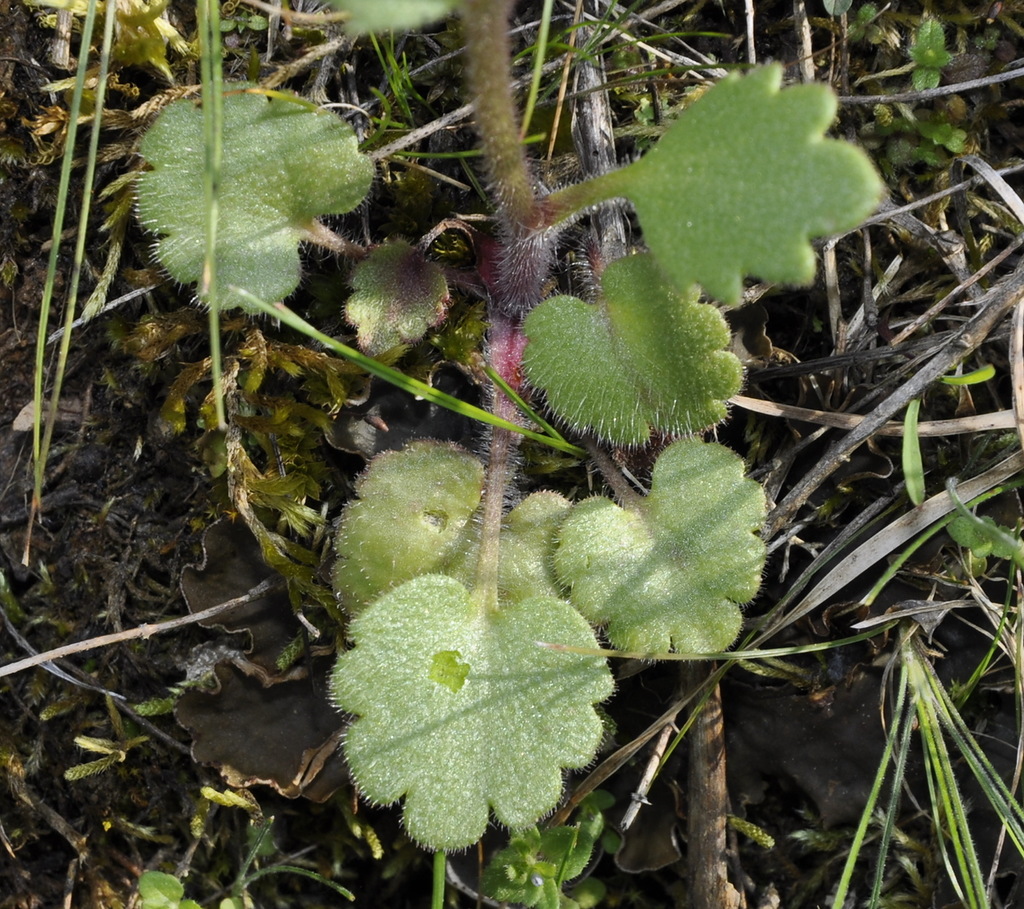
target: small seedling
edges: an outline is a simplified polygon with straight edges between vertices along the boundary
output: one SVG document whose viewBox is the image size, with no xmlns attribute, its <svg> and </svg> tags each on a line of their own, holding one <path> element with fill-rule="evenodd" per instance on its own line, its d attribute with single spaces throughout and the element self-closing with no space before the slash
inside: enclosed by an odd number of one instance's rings
<svg viewBox="0 0 1024 909">
<path fill-rule="evenodd" d="M 934 19 L 924 19 L 916 30 L 910 52 L 914 67 L 912 78 L 914 90 L 932 89 L 938 86 L 941 78 L 941 69 L 951 62 L 952 56 L 946 48 L 944 31 L 941 23 Z"/>
</svg>

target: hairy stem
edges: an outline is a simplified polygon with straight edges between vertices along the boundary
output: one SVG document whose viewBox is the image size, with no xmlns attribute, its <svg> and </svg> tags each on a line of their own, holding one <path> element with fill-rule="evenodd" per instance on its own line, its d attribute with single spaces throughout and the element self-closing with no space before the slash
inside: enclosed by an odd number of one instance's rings
<svg viewBox="0 0 1024 909">
<path fill-rule="evenodd" d="M 478 602 L 487 610 L 496 610 L 498 606 L 499 539 L 504 508 L 504 498 L 510 475 L 511 460 L 518 436 L 504 429 L 494 428 L 491 441 L 485 476 L 481 522 L 481 529 L 474 586 L 474 594 Z M 501 391 L 496 391 L 495 412 L 507 418 L 515 417 L 515 409 Z M 501 408 L 502 402 L 508 406 Z"/>
<path fill-rule="evenodd" d="M 474 101 L 477 131 L 480 139 L 490 188 L 496 203 L 496 217 L 502 249 L 491 291 L 491 308 L 513 318 L 521 318 L 540 301 L 544 282 L 550 270 L 554 232 L 547 230 L 549 219 L 535 192 L 535 182 L 519 137 L 517 110 L 512 91 L 511 52 L 507 29 L 512 0 L 466 0 L 463 18 L 467 84 Z"/>
<path fill-rule="evenodd" d="M 506 222 L 505 227 L 528 227 L 537 225 L 538 208 L 532 179 L 520 139 L 512 88 L 511 49 L 507 27 L 513 0 L 466 0 L 462 19 L 465 38 L 466 79 L 474 101 L 477 128 L 491 184 L 497 203 L 499 219 Z"/>
<path fill-rule="evenodd" d="M 498 608 L 498 586 L 499 542 L 506 490 L 512 471 L 512 461 L 520 435 L 495 426 L 492 433 L 484 484 L 481 529 L 474 586 L 474 593 L 485 608 L 494 609 Z M 516 392 L 521 386 L 520 366 L 524 341 L 520 325 L 496 312 L 492 322 L 490 336 L 490 353 L 493 367 Z M 518 421 L 521 417 L 515 404 L 496 386 L 491 411 L 497 416 L 510 421 Z"/>
<path fill-rule="evenodd" d="M 367 249 L 361 245 L 348 240 L 340 236 L 318 220 L 314 220 L 306 230 L 304 239 L 324 249 L 353 260 L 361 260 L 368 255 Z"/>
</svg>

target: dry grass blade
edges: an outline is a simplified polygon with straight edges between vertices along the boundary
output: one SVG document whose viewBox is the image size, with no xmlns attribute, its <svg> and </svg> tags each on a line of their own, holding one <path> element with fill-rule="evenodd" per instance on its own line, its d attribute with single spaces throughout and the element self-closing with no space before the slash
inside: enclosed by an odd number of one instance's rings
<svg viewBox="0 0 1024 909">
<path fill-rule="evenodd" d="M 927 362 L 919 368 L 915 375 L 884 400 L 856 427 L 845 437 L 833 445 L 825 455 L 772 512 L 766 525 L 765 538 L 770 539 L 782 532 L 809 497 L 839 466 L 856 448 L 873 435 L 896 413 L 921 394 L 934 382 L 953 368 L 978 347 L 1024 297 L 1024 261 L 1012 273 L 986 293 L 980 301 L 979 311 Z"/>
<path fill-rule="evenodd" d="M 758 640 L 763 640 L 804 617 L 859 578 L 866 571 L 955 509 L 956 505 L 948 493 L 942 492 L 932 497 L 913 510 L 894 521 L 873 537 L 851 552 L 790 610 L 767 628 L 759 635 Z M 962 500 L 967 501 L 985 493 L 1024 469 L 1024 452 L 1018 452 L 976 477 L 959 485 L 958 489 Z"/>
<path fill-rule="evenodd" d="M 258 599 L 269 592 L 284 587 L 283 583 L 274 577 L 261 583 L 243 595 L 213 606 L 199 612 L 163 622 L 147 623 L 130 629 L 69 644 L 13 662 L 0 666 L 0 678 L 7 676 L 75 654 L 109 646 L 131 640 L 145 639 L 193 624 L 205 621 L 232 609 Z"/>
<path fill-rule="evenodd" d="M 730 399 L 730 403 L 751 412 L 816 424 L 821 426 L 852 430 L 864 423 L 870 415 L 849 414 L 840 412 L 832 412 L 773 402 L 747 396 L 739 395 Z M 926 421 L 918 424 L 918 436 L 940 437 L 989 431 L 1013 429 L 1017 424 L 1014 410 L 1007 410 L 986 414 L 980 414 L 954 419 Z M 878 436 L 901 437 L 904 432 L 904 424 L 898 420 L 885 423 L 875 431 Z M 1018 305 L 1014 318 L 1021 309 Z"/>
<path fill-rule="evenodd" d="M 1017 304 L 1013 312 L 1010 337 L 1010 356 L 1011 382 L 1013 407 L 1012 414 L 1018 436 L 1024 448 L 1024 302 Z"/>
</svg>

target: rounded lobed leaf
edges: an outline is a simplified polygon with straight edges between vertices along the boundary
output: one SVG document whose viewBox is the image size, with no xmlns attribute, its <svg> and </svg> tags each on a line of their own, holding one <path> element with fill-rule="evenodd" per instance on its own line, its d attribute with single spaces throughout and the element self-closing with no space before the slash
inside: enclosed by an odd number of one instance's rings
<svg viewBox="0 0 1024 909">
<path fill-rule="evenodd" d="M 598 646 L 592 630 L 576 610 L 561 600 L 544 596 L 507 605 L 495 613 L 481 608 L 463 585 L 448 576 L 424 575 L 389 591 L 354 619 L 350 628 L 355 647 L 340 656 L 330 682 L 336 706 L 357 716 L 345 739 L 344 752 L 360 791 L 373 803 L 390 804 L 404 797 L 404 822 L 411 838 L 432 849 L 459 849 L 474 844 L 484 832 L 491 809 L 501 823 L 514 828 L 530 825 L 555 806 L 561 793 L 563 769 L 581 767 L 592 759 L 603 730 L 593 705 L 609 696 L 614 685 L 603 659 L 539 649 L 537 640 L 584 648 Z M 456 666 L 465 674 L 453 685 L 451 667 Z"/>
<path fill-rule="evenodd" d="M 559 527 L 572 506 L 562 495 L 549 491 L 539 491 L 528 496 L 507 515 L 502 525 L 498 585 L 500 602 L 513 602 L 539 596 L 563 597 L 564 590 L 555 577 L 553 559 Z"/>
<path fill-rule="evenodd" d="M 745 76 L 728 76 L 691 105 L 645 157 L 619 172 L 610 183 L 634 203 L 648 245 L 679 288 L 699 282 L 710 295 L 727 302 L 739 303 L 744 275 L 756 275 L 767 281 L 807 283 L 814 277 L 815 259 L 808 239 L 853 227 L 873 210 L 881 196 L 881 184 L 867 156 L 853 145 L 822 137 L 835 115 L 836 98 L 824 85 L 799 85 L 780 91 L 781 68 L 775 65 L 755 70 Z"/>
<path fill-rule="evenodd" d="M 227 289 L 233 284 L 268 302 L 284 299 L 298 286 L 300 275 L 299 245 L 319 215 L 344 213 L 356 207 L 368 192 L 374 172 L 370 159 L 359 152 L 353 129 L 332 113 L 310 110 L 306 105 L 235 88 L 223 97 L 223 142 L 216 261 L 222 308 L 253 308 L 242 296 Z M 141 221 L 159 236 L 155 255 L 173 278 L 182 283 L 200 283 L 205 253 L 205 231 L 203 113 L 192 101 L 178 101 L 165 108 L 143 139 L 139 150 L 151 168 L 138 181 L 138 210 Z"/>
<path fill-rule="evenodd" d="M 356 485 L 356 497 L 345 507 L 335 540 L 336 562 L 333 571 L 334 586 L 349 611 L 355 614 L 383 593 L 419 575 L 443 572 L 468 584 L 472 582 L 479 535 L 476 516 L 482 496 L 484 472 L 480 459 L 454 445 L 421 439 L 398 451 L 384 452 L 372 461 Z M 498 576 L 499 602 L 505 603 L 541 596 L 562 596 L 563 590 L 555 578 L 552 562 L 558 526 L 570 507 L 567 500 L 553 492 L 537 492 L 527 497 L 505 516 L 502 526 Z"/>
<path fill-rule="evenodd" d="M 453 445 L 429 441 L 416 441 L 401 451 L 386 451 L 374 459 L 355 487 L 358 498 L 346 506 L 335 544 L 334 585 L 349 609 L 356 612 L 382 593 L 418 575 L 439 571 L 467 556 L 475 545 L 476 531 L 470 522 L 480 503 L 483 485 L 483 466 L 478 458 Z"/>
<path fill-rule="evenodd" d="M 622 258 L 609 265 L 602 276 L 602 291 L 598 303 L 592 305 L 571 297 L 556 297 L 543 302 L 526 318 L 525 329 L 529 342 L 524 353 L 524 371 L 531 382 L 545 391 L 551 408 L 575 429 L 592 431 L 616 444 L 638 444 L 647 441 L 653 427 L 672 433 L 695 433 L 722 420 L 726 413 L 725 401 L 739 390 L 743 371 L 737 358 L 725 348 L 729 341 L 729 329 L 717 308 L 698 302 L 695 292 L 680 293 L 649 254 Z"/>
<path fill-rule="evenodd" d="M 363 350 L 372 356 L 378 355 L 397 345 L 417 341 L 443 317 L 449 298 L 447 284 L 440 268 L 425 258 L 421 252 L 403 240 L 394 240 L 373 250 L 353 271 L 351 282 L 354 290 L 346 305 L 346 317 L 357 329 L 358 343 Z"/>
<path fill-rule="evenodd" d="M 762 487 L 743 476 L 743 461 L 723 446 L 686 439 L 666 448 L 655 465 L 650 494 L 633 507 L 622 508 L 605 498 L 590 498 L 576 505 L 563 524 L 555 560 L 557 575 L 571 588 L 570 601 L 591 621 L 607 625 L 607 635 L 615 646 L 627 651 L 704 653 L 722 651 L 733 643 L 742 623 L 739 605 L 751 599 L 758 591 L 765 554 L 764 545 L 757 535 L 766 514 Z"/>
</svg>

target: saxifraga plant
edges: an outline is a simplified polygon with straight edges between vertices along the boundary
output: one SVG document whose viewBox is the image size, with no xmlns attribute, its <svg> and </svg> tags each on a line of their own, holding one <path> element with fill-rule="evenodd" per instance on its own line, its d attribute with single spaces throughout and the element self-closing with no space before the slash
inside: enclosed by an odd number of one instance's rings
<svg viewBox="0 0 1024 909">
<path fill-rule="evenodd" d="M 603 734 L 596 708 L 614 689 L 591 623 L 602 626 L 614 646 L 647 652 L 713 653 L 729 648 L 741 628 L 741 606 L 757 593 L 763 562 L 764 495 L 733 452 L 698 435 L 723 419 L 742 377 L 721 312 L 699 294 L 738 304 L 745 275 L 795 284 L 810 281 L 815 267 L 810 238 L 854 227 L 876 204 L 881 186 L 866 156 L 848 144 L 825 138 L 836 104 L 827 87 L 808 85 L 780 89 L 781 69 L 770 67 L 727 78 L 695 101 L 645 157 L 616 171 L 548 193 L 540 189 L 520 138 L 511 78 L 508 26 L 513 0 L 437 0 L 431 3 L 340 3 L 352 31 L 412 27 L 455 8 L 462 16 L 465 73 L 493 206 L 494 242 L 482 245 L 477 269 L 487 291 L 488 358 L 496 381 L 490 409 L 505 424 L 493 427 L 485 460 L 449 444 L 419 442 L 373 460 L 344 512 L 336 542 L 335 588 L 350 617 L 349 648 L 339 656 L 330 687 L 337 706 L 354 716 L 343 748 L 362 796 L 379 805 L 403 801 L 409 836 L 434 851 L 464 848 L 479 840 L 492 814 L 508 828 L 528 828 L 557 804 L 564 771 L 591 761 Z M 140 149 L 151 169 L 138 181 L 140 218 L 160 237 L 156 256 L 176 280 L 205 287 L 204 276 L 215 272 L 221 305 L 296 317 L 278 304 L 299 284 L 298 242 L 312 241 L 359 260 L 347 312 L 370 352 L 420 336 L 443 316 L 447 298 L 443 277 L 417 247 L 401 242 L 368 250 L 330 234 L 316 216 L 355 209 L 369 189 L 373 171 L 343 120 L 280 93 L 237 84 L 224 91 L 215 268 L 210 270 L 203 204 L 203 112 L 188 100 L 170 105 L 147 134 Z M 598 496 L 574 503 L 544 490 L 505 510 L 522 415 L 515 397 L 539 393 L 570 432 L 615 445 L 644 445 L 654 431 L 678 437 L 658 457 L 648 496 L 617 488 L 617 501 Z M 633 203 L 649 252 L 603 264 L 596 300 L 544 295 L 564 229 L 589 209 L 621 198 Z"/>
</svg>

